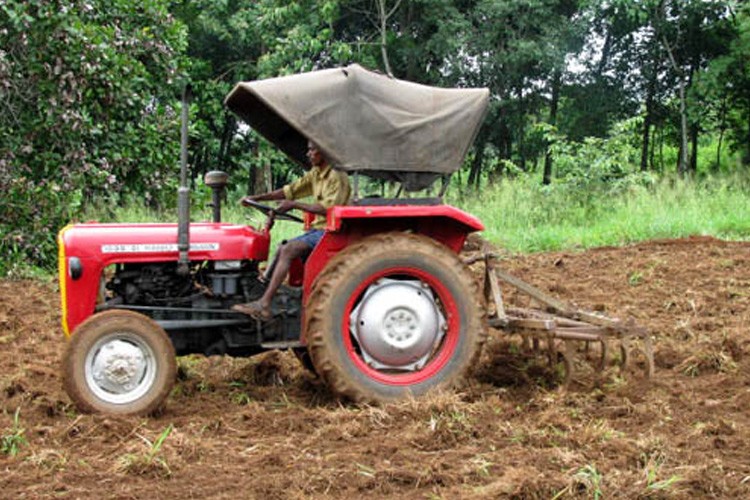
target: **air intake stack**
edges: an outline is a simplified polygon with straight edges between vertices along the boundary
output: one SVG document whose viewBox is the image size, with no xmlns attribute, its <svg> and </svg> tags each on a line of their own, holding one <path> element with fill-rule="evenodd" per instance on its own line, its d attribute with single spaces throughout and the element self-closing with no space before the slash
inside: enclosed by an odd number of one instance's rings
<svg viewBox="0 0 750 500">
<path fill-rule="evenodd" d="M 178 273 L 186 276 L 189 272 L 189 245 L 190 203 L 190 192 L 187 183 L 188 141 L 188 130 L 189 106 L 192 95 L 190 86 L 186 85 L 183 93 L 182 102 L 181 132 L 180 177 L 180 185 L 178 189 L 178 249 L 179 253 L 178 262 Z"/>
</svg>

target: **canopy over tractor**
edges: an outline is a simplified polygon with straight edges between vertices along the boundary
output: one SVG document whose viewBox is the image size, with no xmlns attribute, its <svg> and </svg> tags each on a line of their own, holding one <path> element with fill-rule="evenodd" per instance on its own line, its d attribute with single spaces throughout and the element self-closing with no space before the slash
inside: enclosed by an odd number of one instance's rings
<svg viewBox="0 0 750 500">
<path fill-rule="evenodd" d="M 297 163 L 305 164 L 308 139 L 313 140 L 339 169 L 401 182 L 408 191 L 425 188 L 437 177 L 450 174 L 459 169 L 485 115 L 490 93 L 487 89 L 451 89 L 432 87 L 396 79 L 367 70 L 355 64 L 344 68 L 331 69 L 237 84 L 224 102 L 230 109 Z"/>
</svg>

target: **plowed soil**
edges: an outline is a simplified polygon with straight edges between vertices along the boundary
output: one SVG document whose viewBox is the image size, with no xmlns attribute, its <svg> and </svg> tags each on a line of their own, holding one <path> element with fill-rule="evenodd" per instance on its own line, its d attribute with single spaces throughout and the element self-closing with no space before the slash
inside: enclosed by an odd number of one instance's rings
<svg viewBox="0 0 750 500">
<path fill-rule="evenodd" d="M 583 363 L 571 388 L 559 388 L 559 373 L 547 368 L 544 358 L 521 351 L 518 339 L 492 330 L 476 373 L 463 388 L 385 407 L 360 407 L 336 400 L 287 353 L 273 352 L 251 359 L 188 357 L 179 359 L 179 380 L 162 413 L 149 418 L 118 418 L 79 414 L 61 388 L 59 362 L 65 343 L 59 324 L 58 297 L 55 283 L 0 280 L 0 444 L 5 451 L 17 444 L 18 454 L 0 453 L 0 498 L 90 497 L 95 498 L 250 498 L 355 497 L 461 498 L 674 497 L 750 498 L 750 244 L 696 238 L 586 251 L 509 256 L 502 261 L 507 270 L 566 301 L 616 317 L 632 317 L 650 329 L 655 348 L 656 375 L 648 382 L 637 370 L 622 377 L 613 365 L 598 379 Z M 508 301 L 520 301 L 508 290 Z"/>
</svg>

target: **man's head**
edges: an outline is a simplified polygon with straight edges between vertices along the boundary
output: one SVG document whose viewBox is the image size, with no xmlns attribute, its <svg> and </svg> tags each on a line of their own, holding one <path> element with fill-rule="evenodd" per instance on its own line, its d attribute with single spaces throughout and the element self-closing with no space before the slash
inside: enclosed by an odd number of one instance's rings
<svg viewBox="0 0 750 500">
<path fill-rule="evenodd" d="M 308 141 L 307 157 L 312 167 L 313 166 L 325 166 L 328 162 L 324 155 L 318 146 L 312 141 Z"/>
</svg>

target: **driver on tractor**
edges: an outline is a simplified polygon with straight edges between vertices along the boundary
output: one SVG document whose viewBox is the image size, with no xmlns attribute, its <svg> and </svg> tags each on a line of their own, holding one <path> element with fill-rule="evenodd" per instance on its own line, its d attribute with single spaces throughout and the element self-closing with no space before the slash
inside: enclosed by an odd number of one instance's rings
<svg viewBox="0 0 750 500">
<path fill-rule="evenodd" d="M 261 320 L 268 320 L 272 318 L 271 303 L 274 295 L 286 277 L 292 262 L 297 258 L 306 259 L 321 239 L 324 233 L 327 209 L 337 205 L 345 205 L 349 203 L 351 190 L 347 174 L 332 167 L 323 153 L 315 143 L 309 140 L 307 155 L 309 162 L 309 169 L 304 176 L 281 188 L 267 193 L 244 197 L 241 202 L 246 207 L 252 202 L 279 200 L 281 202 L 274 212 L 270 212 L 269 229 L 275 213 L 285 213 L 295 208 L 315 215 L 315 219 L 308 231 L 280 246 L 276 263 L 265 291 L 260 299 L 246 304 L 237 304 L 231 309 Z M 295 200 L 312 196 L 313 203 L 303 203 Z"/>
</svg>

